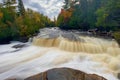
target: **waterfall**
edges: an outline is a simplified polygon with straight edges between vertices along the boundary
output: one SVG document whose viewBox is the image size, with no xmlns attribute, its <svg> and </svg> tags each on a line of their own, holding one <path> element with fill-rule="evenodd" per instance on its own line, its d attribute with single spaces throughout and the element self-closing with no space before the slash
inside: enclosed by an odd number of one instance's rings
<svg viewBox="0 0 120 80">
<path fill-rule="evenodd" d="M 1 50 L 0 53 L 0 80 L 11 79 L 15 78 L 21 80 L 50 69 L 64 67 L 71 68 L 82 71 L 88 73 L 93 74 L 97 74 L 104 77 L 109 80 L 119 80 L 117 77 L 118 73 L 120 73 L 120 48 L 116 41 L 112 39 L 107 39 L 97 38 L 89 36 L 84 36 L 80 35 L 83 34 L 76 31 L 75 32 L 71 31 L 64 31 L 57 29 L 49 29 L 45 28 L 47 29 L 42 29 L 38 35 L 39 36 L 34 37 L 32 41 L 33 41 L 32 44 L 29 44 L 29 46 L 23 48 L 19 51 L 10 53 L 10 52 L 4 53 L 6 54 L 1 54 Z M 4 49 L 8 50 L 7 47 L 9 48 L 12 46 L 12 42 L 10 45 L 0 45 L 0 50 Z"/>
<path fill-rule="evenodd" d="M 87 37 L 79 36 L 78 35 L 79 39 L 80 40 L 75 41 L 67 39 L 63 37 L 53 38 L 41 38 L 35 37 L 33 40 L 33 45 L 37 46 L 46 47 L 54 47 L 58 48 L 62 50 L 73 52 L 80 52 L 95 53 L 108 53 L 115 54 L 119 54 L 119 46 L 115 40 L 107 40 L 99 38 L 92 37 L 86 36 Z"/>
</svg>

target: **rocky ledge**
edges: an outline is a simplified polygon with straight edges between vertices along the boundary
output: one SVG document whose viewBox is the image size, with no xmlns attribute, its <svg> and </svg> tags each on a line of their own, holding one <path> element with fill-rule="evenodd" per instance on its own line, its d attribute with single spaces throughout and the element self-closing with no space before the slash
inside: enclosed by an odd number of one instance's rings
<svg viewBox="0 0 120 80">
<path fill-rule="evenodd" d="M 32 76 L 24 80 L 108 80 L 104 78 L 95 74 L 87 74 L 83 72 L 76 70 L 68 68 L 54 68 L 56 69 L 52 69 L 42 73 Z M 11 80 L 21 80 L 19 79 L 8 79 Z"/>
<path fill-rule="evenodd" d="M 87 35 L 91 35 L 86 33 L 87 32 L 81 32 L 77 30 L 69 30 L 65 31 L 67 30 L 62 30 L 58 28 L 54 27 L 56 28 L 46 28 L 40 29 L 40 33 L 35 37 L 37 38 L 41 38 L 50 39 L 54 39 L 60 37 L 67 39 L 71 41 L 84 41 L 84 40 L 79 38 L 80 35 L 86 34 Z"/>
<path fill-rule="evenodd" d="M 83 42 L 85 41 L 78 36 L 85 36 L 96 37 L 100 38 L 111 39 L 109 40 L 114 39 L 110 36 L 104 35 L 103 37 L 102 33 L 96 34 L 98 33 L 94 34 L 92 33 L 94 32 L 88 31 L 74 30 L 63 30 L 57 27 L 52 27 L 54 28 L 46 28 L 40 29 L 38 35 L 34 37 L 39 38 L 52 39 L 54 39 L 60 37 L 64 38 L 71 41 L 78 41 Z"/>
</svg>

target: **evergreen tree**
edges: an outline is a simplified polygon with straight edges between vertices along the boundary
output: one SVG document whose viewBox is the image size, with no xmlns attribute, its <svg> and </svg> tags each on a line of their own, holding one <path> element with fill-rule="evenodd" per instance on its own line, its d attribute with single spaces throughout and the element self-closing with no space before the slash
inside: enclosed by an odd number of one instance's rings
<svg viewBox="0 0 120 80">
<path fill-rule="evenodd" d="M 65 27 L 66 29 L 66 26 L 70 28 L 76 29 L 77 28 L 84 30 L 87 30 L 93 28 L 98 28 L 98 29 L 110 31 L 111 30 L 116 30 L 120 28 L 120 0 L 65 0 L 65 5 L 62 7 L 64 8 L 63 11 L 65 12 L 59 14 L 59 16 L 62 15 L 63 17 L 63 21 L 61 21 L 61 24 L 60 23 L 60 18 L 62 17 L 58 17 L 59 26 L 60 25 L 61 25 L 61 27 Z M 64 16 L 64 13 L 70 12 L 69 11 L 70 7 L 71 8 L 73 9 L 72 15 L 67 19 L 66 20 L 66 16 Z M 67 22 L 65 21 L 67 20 Z M 68 17 L 68 14 L 67 15 Z"/>
<path fill-rule="evenodd" d="M 25 14 L 25 10 L 22 0 L 18 0 L 18 6 L 19 14 L 22 16 L 26 15 Z"/>
<path fill-rule="evenodd" d="M 40 28 L 51 26 L 54 26 L 53 22 L 46 16 L 43 16 L 45 15 L 38 13 L 40 12 L 36 12 L 31 9 L 29 9 L 25 11 L 24 6 L 22 0 L 18 0 L 19 4 L 18 3 L 18 7 L 13 5 L 16 4 L 16 0 L 3 0 L 3 3 L 0 4 L 0 43 L 4 43 L 8 42 L 12 40 L 20 40 L 20 38 L 23 38 L 27 40 L 29 37 L 38 32 Z M 17 7 L 19 10 L 19 16 L 18 13 L 16 10 Z"/>
</svg>

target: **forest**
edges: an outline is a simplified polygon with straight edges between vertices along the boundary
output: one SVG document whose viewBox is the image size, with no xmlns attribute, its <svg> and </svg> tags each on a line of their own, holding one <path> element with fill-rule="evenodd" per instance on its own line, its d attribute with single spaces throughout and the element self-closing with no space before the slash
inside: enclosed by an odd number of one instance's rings
<svg viewBox="0 0 120 80">
<path fill-rule="evenodd" d="M 113 30 L 118 30 L 120 27 L 120 0 L 73 0 L 75 1 L 71 0 L 65 0 L 65 4 L 58 18 L 58 26 L 61 27 L 71 29 L 80 29 L 87 30 L 93 28 L 98 28 L 100 30 L 108 30 L 106 31 Z"/>
<path fill-rule="evenodd" d="M 112 35 L 120 44 L 120 0 L 65 0 L 65 5 L 64 5 L 62 10 L 61 11 L 61 12 L 58 17 L 57 22 L 57 26 L 58 26 L 63 29 L 79 29 L 83 31 L 87 31 L 91 29 L 98 30 L 96 31 L 103 32 L 112 32 L 111 36 Z"/>
<path fill-rule="evenodd" d="M 24 41 L 26 38 L 26 40 L 33 35 L 38 32 L 40 28 L 43 28 L 48 26 L 50 26 L 48 27 L 53 26 L 53 21 L 51 21 L 48 17 L 43 15 L 43 14 L 38 13 L 40 12 L 36 12 L 31 9 L 29 9 L 25 10 L 22 0 L 18 0 L 18 5 L 15 4 L 17 3 L 16 0 L 3 0 L 4 2 L 0 4 L 0 43 L 6 43 L 12 40 L 20 40 L 20 38 L 24 38 Z"/>
<path fill-rule="evenodd" d="M 18 0 L 18 5 L 14 5 L 16 4 L 16 0 L 6 0 L 2 3 L 0 3 L 0 43 L 8 42 L 12 40 L 18 40 L 22 37 L 23 38 L 28 38 L 30 37 L 39 31 L 40 28 L 48 27 L 52 27 L 56 26 L 61 28 L 62 29 L 79 29 L 83 31 L 87 31 L 91 29 L 98 29 L 96 30 L 103 32 L 101 31 L 111 32 L 118 42 L 119 40 L 120 42 L 120 0 L 65 0 L 64 4 L 65 4 L 61 10 L 61 11 L 58 16 L 57 20 L 52 21 L 46 16 L 38 12 L 34 11 L 31 9 L 25 9 L 23 4 L 22 0 Z"/>
</svg>

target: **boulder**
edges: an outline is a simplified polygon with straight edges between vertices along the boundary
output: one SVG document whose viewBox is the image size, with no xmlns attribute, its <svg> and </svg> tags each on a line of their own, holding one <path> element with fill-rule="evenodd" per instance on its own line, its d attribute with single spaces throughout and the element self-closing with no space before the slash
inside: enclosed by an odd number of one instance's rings
<svg viewBox="0 0 120 80">
<path fill-rule="evenodd" d="M 12 46 L 12 48 L 22 48 L 26 46 L 25 44 L 19 44 Z"/>
<path fill-rule="evenodd" d="M 42 73 L 38 74 L 34 76 L 32 76 L 24 80 L 108 80 L 104 78 L 95 74 L 87 74 L 83 72 L 76 70 L 68 68 L 55 68 L 57 69 L 52 69 Z"/>
</svg>

